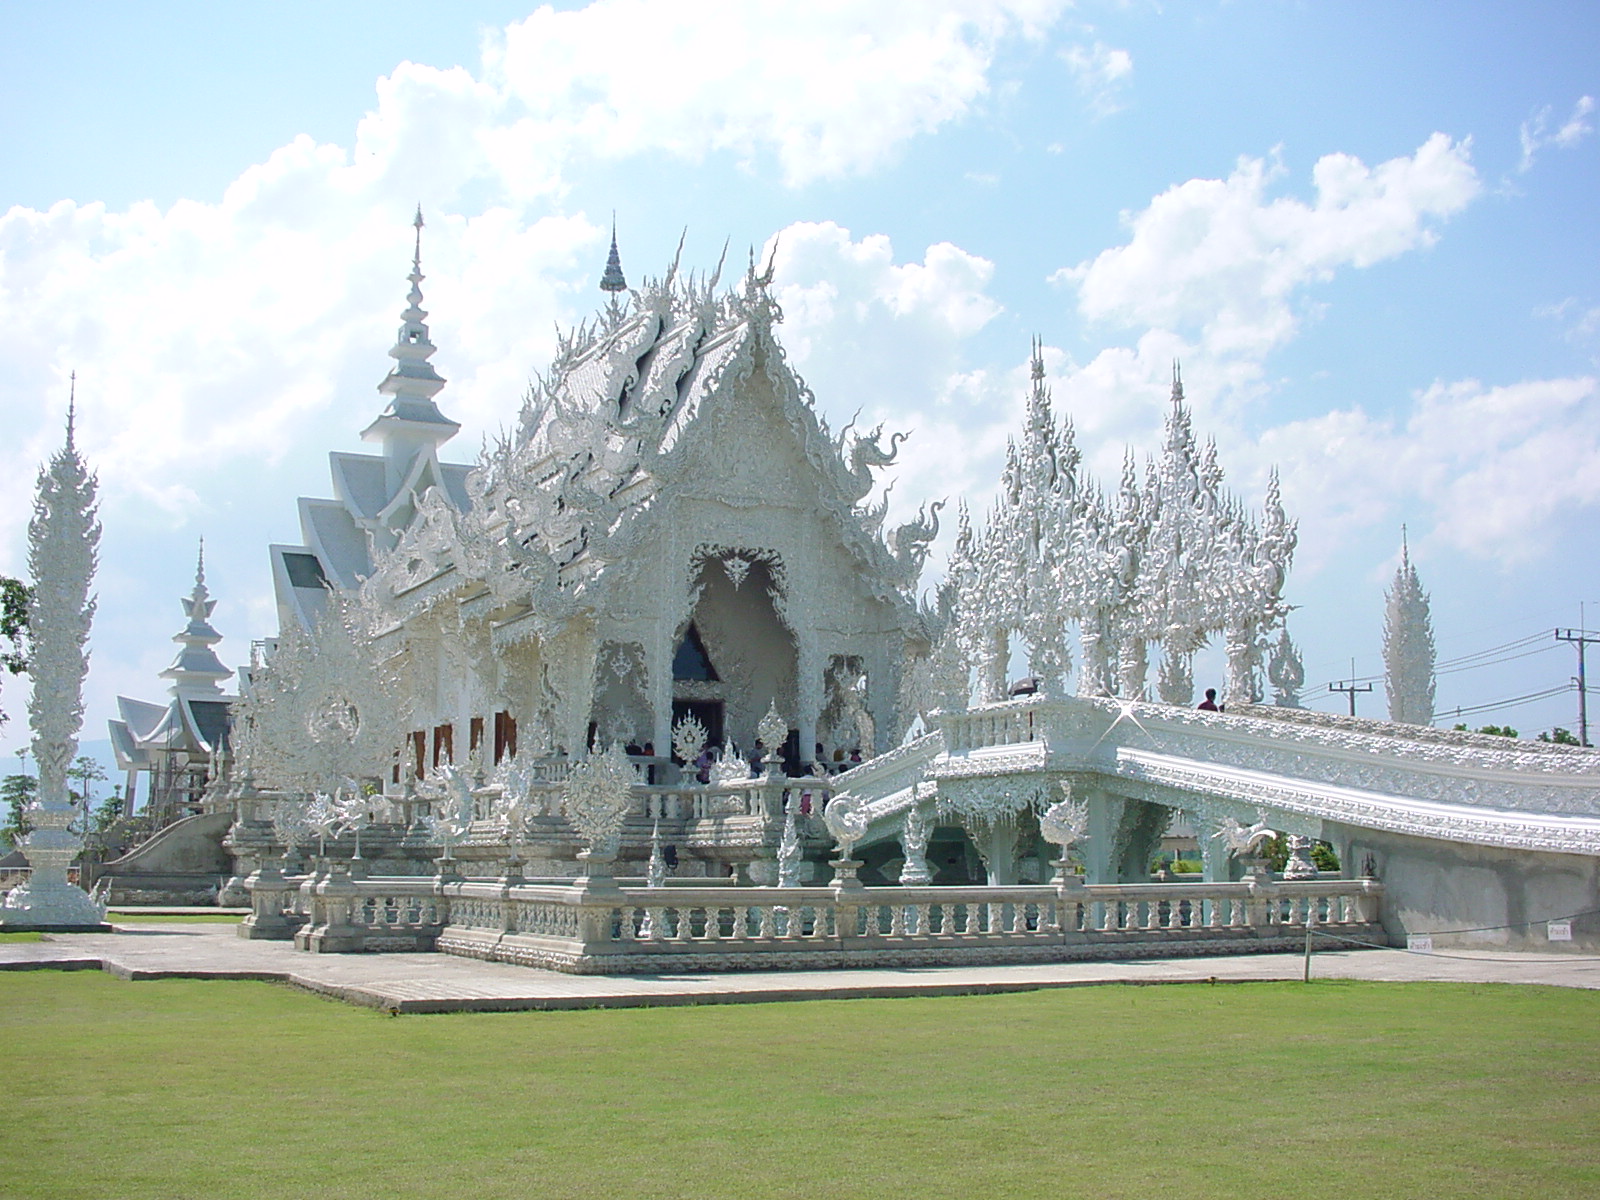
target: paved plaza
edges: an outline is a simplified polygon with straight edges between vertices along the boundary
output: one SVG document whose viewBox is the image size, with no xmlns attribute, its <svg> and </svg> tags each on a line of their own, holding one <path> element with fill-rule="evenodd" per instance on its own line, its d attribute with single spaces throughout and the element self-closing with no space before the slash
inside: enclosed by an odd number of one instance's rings
<svg viewBox="0 0 1600 1200">
<path fill-rule="evenodd" d="M 662 974 L 638 976 L 579 976 L 428 953 L 321 955 L 297 951 L 287 942 L 250 941 L 237 937 L 233 925 L 142 922 L 114 917 L 115 933 L 47 935 L 44 941 L 0 944 L 0 969 L 102 969 L 128 980 L 179 977 L 276 981 L 359 1005 L 405 1012 L 506 1011 L 924 995 L 978 994 L 1091 985 L 1301 980 L 1305 961 L 1297 953 L 1003 966 Z M 1456 950 L 1430 954 L 1385 949 L 1317 950 L 1312 961 L 1312 979 L 1537 984 L 1600 990 L 1600 956 Z"/>
</svg>

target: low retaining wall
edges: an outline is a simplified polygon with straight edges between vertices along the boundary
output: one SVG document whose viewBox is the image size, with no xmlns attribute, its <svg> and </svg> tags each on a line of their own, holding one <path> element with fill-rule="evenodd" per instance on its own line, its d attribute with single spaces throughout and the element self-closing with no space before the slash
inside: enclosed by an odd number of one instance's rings
<svg viewBox="0 0 1600 1200">
<path fill-rule="evenodd" d="M 249 879 L 253 911 L 240 928 L 241 937 L 292 938 L 302 949 L 324 952 L 428 950 L 581 974 L 896 966 L 970 965 L 1285 951 L 1305 946 L 1308 926 L 1360 942 L 1387 943 L 1377 919 L 1382 887 L 1372 880 L 1256 881 L 1233 884 L 1084 885 L 1076 882 L 1041 886 L 865 888 L 851 878 L 830 887 L 619 887 L 612 880 L 586 879 L 564 886 L 438 878 L 355 879 L 337 870 L 298 878 L 265 871 Z"/>
</svg>

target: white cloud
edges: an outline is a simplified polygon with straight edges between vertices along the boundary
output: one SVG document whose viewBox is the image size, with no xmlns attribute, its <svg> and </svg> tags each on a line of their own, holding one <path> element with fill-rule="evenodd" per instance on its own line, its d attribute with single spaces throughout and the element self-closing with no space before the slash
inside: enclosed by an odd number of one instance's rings
<svg viewBox="0 0 1600 1200">
<path fill-rule="evenodd" d="M 832 2 L 772 10 L 720 0 L 683 9 L 631 0 L 601 0 L 577 12 L 542 9 L 487 40 L 483 74 L 404 62 L 377 84 L 376 106 L 357 125 L 350 149 L 299 138 L 241 174 L 217 204 L 137 205 L 125 213 L 63 201 L 44 213 L 18 207 L 0 216 L 0 350 L 14 366 L 0 397 L 19 414 L 43 398 L 61 410 L 68 370 L 80 371 L 84 443 L 94 449 L 108 495 L 136 498 L 144 519 L 157 511 L 178 522 L 198 504 L 195 477 L 240 462 L 269 466 L 292 445 L 316 443 L 369 419 L 393 317 L 403 297 L 405 223 L 416 198 L 426 207 L 425 283 L 452 413 L 469 425 L 503 418 L 504 392 L 517 392 L 545 354 L 553 320 L 571 318 L 563 283 L 601 234 L 584 216 L 539 215 L 576 156 L 665 152 L 695 159 L 716 150 L 775 156 L 790 182 L 867 169 L 903 141 L 959 117 L 984 98 L 996 49 L 1005 38 L 1038 36 L 1061 8 L 1060 0 L 951 0 L 947 4 Z M 57 437 L 57 422 L 12 421 L 14 437 L 0 453 L 0 499 L 22 512 L 32 469 Z M 960 263 L 939 253 L 897 276 L 899 288 L 942 287 Z M 483 181 L 504 204 L 462 203 L 463 189 Z M 941 303 L 978 303 L 952 320 L 982 319 L 982 303 L 944 294 Z M 15 529 L 0 556 L 19 557 Z"/>
<path fill-rule="evenodd" d="M 1435 133 L 1412 156 L 1393 159 L 1372 169 L 1348 154 L 1326 154 L 1314 166 L 1315 201 L 1268 197 L 1268 186 L 1287 173 L 1278 159 L 1243 158 L 1227 180 L 1192 179 L 1157 196 L 1144 211 L 1127 217 L 1131 240 L 1051 278 L 1076 287 L 1080 312 L 1091 320 L 1122 325 L 1196 330 L 1207 352 L 1218 358 L 1240 356 L 1259 359 L 1295 334 L 1299 319 L 1294 306 L 1298 292 L 1309 284 L 1330 279 L 1341 267 L 1366 267 L 1434 241 L 1433 223 L 1460 211 L 1480 192 L 1480 182 L 1469 160 L 1469 143 Z"/>
<path fill-rule="evenodd" d="M 1561 326 L 1563 338 L 1576 347 L 1587 349 L 1592 348 L 1600 337 L 1600 306 L 1587 305 L 1575 297 L 1568 297 L 1558 303 L 1536 307 L 1532 313 L 1537 318 L 1553 320 Z"/>
<path fill-rule="evenodd" d="M 1520 128 L 1521 159 L 1518 168 L 1519 172 L 1526 172 L 1532 167 L 1539 152 L 1546 147 L 1553 146 L 1560 149 L 1571 149 L 1595 131 L 1591 118 L 1597 106 L 1593 96 L 1585 95 L 1579 98 L 1567 119 L 1553 132 L 1548 131 L 1553 110 L 1548 105 L 1538 109 Z"/>
<path fill-rule="evenodd" d="M 1383 523 L 1397 525 L 1409 515 L 1428 517 L 1429 539 L 1507 568 L 1533 562 L 1553 549 L 1567 517 L 1600 505 L 1600 380 L 1583 376 L 1487 387 L 1475 380 L 1436 383 L 1415 398 L 1409 413 L 1398 419 L 1376 419 L 1357 406 L 1267 430 L 1260 439 L 1260 456 L 1280 464 L 1286 501 L 1302 518 L 1305 547 L 1324 555 L 1355 530 Z"/>
<path fill-rule="evenodd" d="M 975 368 L 968 363 L 970 342 L 1003 312 L 989 291 L 994 265 L 947 242 L 928 246 L 919 261 L 898 261 L 889 237 L 877 234 L 856 238 L 833 222 L 798 222 L 778 233 L 774 291 L 786 317 L 779 334 L 793 364 L 816 393 L 817 403 L 836 432 L 854 418 L 858 432 L 878 425 L 912 434 L 897 463 L 884 478 L 892 483 L 888 524 L 908 520 L 923 503 L 943 498 L 951 501 L 932 563 L 938 571 L 954 535 L 954 499 L 965 496 L 981 513 L 998 478 L 1006 442 L 1017 428 L 1028 386 L 1026 355 L 1004 369 Z M 1047 349 L 1047 361 L 1054 367 L 1062 356 Z"/>
<path fill-rule="evenodd" d="M 560 211 L 566 178 L 591 161 L 667 156 L 692 162 L 720 153 L 793 185 L 872 170 L 910 140 L 961 119 L 988 100 L 998 54 L 1007 43 L 1040 36 L 1059 15 L 1065 0 L 824 0 L 804 6 L 761 6 L 714 0 L 691 6 L 600 0 L 579 11 L 540 10 L 487 39 L 482 71 L 402 63 L 377 83 L 375 103 L 343 146 L 297 138 L 239 176 L 216 203 L 139 204 L 124 212 L 64 201 L 43 212 L 17 207 L 0 215 L 0 351 L 9 365 L 0 393 L 9 435 L 0 452 L 0 511 L 26 516 L 35 468 L 59 444 L 69 370 L 79 371 L 79 440 L 99 470 L 107 536 L 103 579 L 144 579 L 188 558 L 197 532 L 228 530 L 210 549 L 226 633 L 259 636 L 272 615 L 261 547 L 297 535 L 293 506 L 260 504 L 259 497 L 326 493 L 325 449 L 347 448 L 382 406 L 376 391 L 404 299 L 412 204 L 424 203 L 424 290 L 447 387 L 440 404 L 467 428 L 446 453 L 470 459 L 480 433 L 512 418 L 527 377 L 548 359 L 553 326 L 590 307 L 571 290 L 596 262 L 604 231 L 579 212 Z M 859 277 L 838 282 L 833 301 L 815 279 L 813 302 L 862 305 L 854 320 L 904 332 L 935 395 L 948 383 L 933 364 L 956 361 L 950 349 L 998 311 L 986 292 L 990 264 L 945 245 L 931 247 L 921 262 L 894 264 L 888 245 L 844 239 Z M 92 727 L 144 648 L 170 634 L 169 591 L 186 585 L 182 572 L 158 590 L 157 615 L 126 624 L 147 595 L 106 583 L 94 661 Z M 885 365 L 870 388 L 863 370 L 851 395 L 886 414 L 898 404 L 895 372 Z M 23 574 L 23 520 L 0 536 L 0 571 Z M 862 336 L 863 364 L 880 348 Z"/>
<path fill-rule="evenodd" d="M 1098 40 L 1091 45 L 1075 44 L 1062 50 L 1061 55 L 1080 90 L 1087 98 L 1093 111 L 1100 117 L 1119 111 L 1121 90 L 1129 83 L 1133 69 L 1133 59 L 1126 50 L 1109 47 Z"/>
<path fill-rule="evenodd" d="M 770 239 L 763 254 L 776 253 L 774 290 L 786 314 L 784 340 L 793 361 L 802 368 L 826 347 L 828 360 L 847 365 L 851 390 L 860 390 L 862 374 L 884 374 L 902 381 L 894 390 L 913 389 L 948 373 L 956 359 L 955 343 L 976 333 L 1002 310 L 986 290 L 993 274 L 993 264 L 946 242 L 929 246 L 920 262 L 897 263 L 889 237 L 879 234 L 853 241 L 850 231 L 833 222 L 796 222 Z M 885 364 L 863 362 L 859 354 L 837 354 L 839 336 L 849 337 L 854 348 Z"/>
<path fill-rule="evenodd" d="M 557 12 L 546 6 L 491 40 L 486 57 L 489 79 L 527 115 L 502 135 L 498 154 L 517 156 L 559 142 L 609 159 L 653 149 L 694 161 L 719 150 L 747 159 L 773 152 L 790 185 L 868 170 L 911 138 L 962 117 L 988 94 L 996 49 L 1011 36 L 1037 36 L 1066 7 L 1061 0 L 870 0 L 828 0 L 802 5 L 753 5 L 740 0 L 708 0 L 686 7 L 641 0 L 600 0 L 579 11 Z"/>
</svg>

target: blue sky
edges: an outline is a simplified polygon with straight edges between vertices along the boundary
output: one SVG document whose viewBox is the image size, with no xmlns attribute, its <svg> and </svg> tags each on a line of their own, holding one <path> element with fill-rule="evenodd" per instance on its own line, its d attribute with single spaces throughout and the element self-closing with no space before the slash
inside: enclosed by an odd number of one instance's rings
<svg viewBox="0 0 1600 1200">
<path fill-rule="evenodd" d="M 414 204 L 425 206 L 424 285 L 460 459 L 515 412 L 523 382 L 549 360 L 554 328 L 590 312 L 613 209 L 629 277 L 661 273 L 686 226 L 685 266 L 710 270 L 727 238 L 734 263 L 779 238 L 777 281 L 791 357 L 837 427 L 853 414 L 911 431 L 893 500 L 900 513 L 935 495 L 964 494 L 981 510 L 1020 412 L 1030 337 L 1043 338 L 1058 408 L 1071 414 L 1091 468 L 1109 479 L 1126 446 L 1154 449 L 1171 358 L 1181 355 L 1199 430 L 1216 435 L 1230 483 L 1256 505 L 1275 462 L 1302 540 L 1289 591 L 1311 683 L 1378 673 L 1383 598 L 1406 523 L 1445 660 L 1578 623 L 1580 601 L 1600 607 L 1594 523 L 1600 500 L 1600 138 L 1600 11 L 1590 4 L 1061 4 L 1054 0 L 677 6 L 606 0 L 537 11 L 508 4 L 0 6 L 0 350 L 11 368 L 0 379 L 0 571 L 22 574 L 32 473 L 60 439 L 68 370 L 78 370 L 81 443 L 99 465 L 106 528 L 86 737 L 98 738 L 117 692 L 157 698 L 202 534 L 228 663 L 274 629 L 265 544 L 297 539 L 294 497 L 327 494 L 326 452 L 359 447 L 403 300 Z M 1540 653 L 1440 677 L 1439 706 L 1480 706 L 1565 684 L 1575 658 L 1551 639 Z M 1532 731 L 1574 723 L 1574 695 L 1467 716 Z M 20 717 L 21 688 L 6 684 L 0 705 Z M 25 734 L 17 718 L 0 733 L 2 753 Z M 1381 685 L 1360 711 L 1381 716 Z"/>
</svg>

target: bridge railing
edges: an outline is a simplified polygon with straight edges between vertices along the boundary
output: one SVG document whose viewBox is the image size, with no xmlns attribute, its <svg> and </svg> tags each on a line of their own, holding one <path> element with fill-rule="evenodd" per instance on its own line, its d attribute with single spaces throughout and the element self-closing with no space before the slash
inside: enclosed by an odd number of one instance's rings
<svg viewBox="0 0 1600 1200">
<path fill-rule="evenodd" d="M 851 880 L 835 886 L 786 888 L 709 886 L 619 887 L 611 880 L 578 880 L 569 885 L 441 878 L 352 879 L 337 871 L 326 876 L 251 878 L 253 909 L 242 936 L 293 937 L 302 948 L 327 950 L 442 949 L 456 953 L 585 973 L 648 972 L 678 964 L 698 969 L 1060 960 L 1066 958 L 1287 949 L 1303 940 L 1307 924 L 1380 941 L 1376 918 L 1381 885 L 1372 880 L 1114 885 L 1053 884 L 1004 887 L 862 887 Z"/>
<path fill-rule="evenodd" d="M 1031 698 L 1024 700 L 1008 701 L 965 712 L 944 713 L 939 719 L 949 754 L 959 754 L 994 746 L 1014 745 L 1037 740 L 1043 736 L 1046 719 L 1059 705 L 1048 699 Z"/>
</svg>

